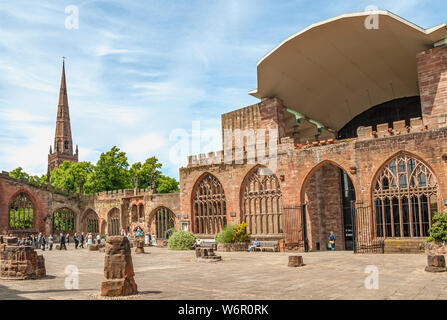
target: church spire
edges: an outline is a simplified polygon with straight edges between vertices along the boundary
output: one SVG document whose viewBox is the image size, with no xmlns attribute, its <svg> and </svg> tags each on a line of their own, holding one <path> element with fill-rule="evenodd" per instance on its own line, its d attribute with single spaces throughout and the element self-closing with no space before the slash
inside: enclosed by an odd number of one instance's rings
<svg viewBox="0 0 447 320">
<path fill-rule="evenodd" d="M 73 145 L 70 121 L 67 90 L 65 71 L 65 57 L 63 57 L 62 75 L 61 80 L 58 105 L 56 126 L 54 142 L 54 151 L 53 156 L 49 155 L 49 166 L 51 171 L 56 168 L 65 161 L 77 162 L 78 158 L 77 154 L 73 154 Z"/>
</svg>

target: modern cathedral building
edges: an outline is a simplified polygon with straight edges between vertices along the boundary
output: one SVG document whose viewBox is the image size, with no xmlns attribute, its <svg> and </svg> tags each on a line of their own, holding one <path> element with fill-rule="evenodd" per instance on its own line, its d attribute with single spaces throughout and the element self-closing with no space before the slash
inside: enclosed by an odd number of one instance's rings
<svg viewBox="0 0 447 320">
<path fill-rule="evenodd" d="M 222 115 L 223 151 L 189 157 L 188 166 L 180 169 L 180 194 L 158 195 L 152 190 L 126 190 L 96 195 L 80 195 L 66 202 L 75 223 L 73 230 L 88 230 L 87 216 L 98 225 L 97 232 L 114 233 L 121 228 L 129 229 L 138 224 L 162 237 L 165 230 L 172 225 L 192 231 L 200 237 L 214 237 L 226 224 L 246 222 L 253 238 L 278 240 L 281 248 L 293 250 L 326 250 L 327 237 L 332 230 L 337 236 L 336 246 L 338 250 L 355 250 L 359 252 L 389 252 L 417 250 L 428 234 L 433 214 L 447 208 L 447 183 L 443 180 L 447 173 L 447 28 L 446 24 L 424 29 L 387 11 L 375 11 L 342 15 L 313 25 L 285 40 L 260 60 L 257 66 L 258 87 L 249 94 L 260 99 L 259 103 Z M 32 187 L 4 175 L 0 177 L 0 228 L 8 232 L 25 231 L 53 231 L 52 216 L 57 208 Z M 27 228 L 11 228 L 11 214 L 18 209 L 17 195 L 28 197 L 27 206 L 34 209 L 33 223 Z M 69 126 L 56 133 L 55 152 L 65 152 L 74 162 Z M 60 106 L 61 122 L 68 117 L 68 104 L 66 109 Z M 81 200 L 81 209 L 67 202 Z"/>
</svg>

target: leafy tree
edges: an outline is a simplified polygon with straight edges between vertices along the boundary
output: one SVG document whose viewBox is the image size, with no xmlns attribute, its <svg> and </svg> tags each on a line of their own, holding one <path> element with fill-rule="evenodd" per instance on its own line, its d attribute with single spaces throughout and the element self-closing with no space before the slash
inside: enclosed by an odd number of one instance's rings
<svg viewBox="0 0 447 320">
<path fill-rule="evenodd" d="M 130 173 L 128 169 L 129 165 L 125 152 L 121 152 L 115 145 L 111 150 L 105 153 L 102 153 L 93 173 L 92 180 L 93 192 L 107 191 L 132 188 L 132 181 Z"/>
<path fill-rule="evenodd" d="M 25 172 L 24 172 L 22 167 L 19 167 L 15 169 L 11 171 L 10 170 L 9 176 L 13 178 L 20 179 L 22 179 L 29 180 L 30 176 Z"/>
<path fill-rule="evenodd" d="M 50 175 L 50 181 L 52 185 L 58 188 L 74 192 L 79 192 L 79 183 L 81 178 L 84 185 L 84 192 L 89 193 L 94 192 L 95 188 L 94 184 L 92 180 L 93 173 L 95 168 L 90 162 L 82 162 L 78 163 L 65 161 L 62 165 L 52 171 Z"/>
<path fill-rule="evenodd" d="M 156 181 L 156 187 L 157 193 L 174 193 L 179 191 L 179 183 L 176 179 L 168 177 L 163 175 L 157 180 Z"/>
<path fill-rule="evenodd" d="M 137 173 L 138 181 L 139 188 L 144 189 L 152 186 L 152 173 L 154 176 L 156 189 L 157 193 L 173 193 L 179 191 L 179 184 L 175 179 L 162 175 L 161 170 L 162 165 L 156 157 L 151 157 L 146 160 L 144 164 L 137 162 L 133 164 L 130 170 L 130 174 L 133 182 L 135 172 Z"/>
<path fill-rule="evenodd" d="M 30 176 L 28 173 L 24 172 L 22 167 L 18 167 L 10 172 L 9 175 L 14 178 L 26 180 L 33 184 L 41 186 L 46 184 L 47 182 L 47 175 L 37 176 L 38 175 Z"/>
</svg>

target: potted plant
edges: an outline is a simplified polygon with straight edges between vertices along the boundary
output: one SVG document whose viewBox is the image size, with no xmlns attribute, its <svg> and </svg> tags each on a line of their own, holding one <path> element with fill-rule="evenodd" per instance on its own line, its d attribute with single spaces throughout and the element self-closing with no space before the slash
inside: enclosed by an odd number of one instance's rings
<svg viewBox="0 0 447 320">
<path fill-rule="evenodd" d="M 322 141 L 320 141 L 320 145 L 325 146 L 326 145 L 326 141 L 324 140 Z"/>
<path fill-rule="evenodd" d="M 330 144 L 334 144 L 335 142 L 335 140 L 333 139 L 329 139 L 328 142 Z"/>
</svg>

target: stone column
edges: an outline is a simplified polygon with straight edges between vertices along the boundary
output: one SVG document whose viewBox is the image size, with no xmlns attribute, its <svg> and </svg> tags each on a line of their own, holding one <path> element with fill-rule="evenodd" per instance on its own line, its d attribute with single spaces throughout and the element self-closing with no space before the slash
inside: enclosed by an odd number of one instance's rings
<svg viewBox="0 0 447 320">
<path fill-rule="evenodd" d="M 134 280 L 134 272 L 131 254 L 130 242 L 127 237 L 119 236 L 112 236 L 107 238 L 105 250 L 106 255 L 104 265 L 104 273 L 106 280 L 102 282 L 101 289 L 101 296 L 122 296 L 133 295 L 137 293 L 137 286 Z"/>
</svg>

